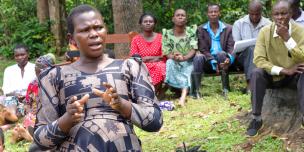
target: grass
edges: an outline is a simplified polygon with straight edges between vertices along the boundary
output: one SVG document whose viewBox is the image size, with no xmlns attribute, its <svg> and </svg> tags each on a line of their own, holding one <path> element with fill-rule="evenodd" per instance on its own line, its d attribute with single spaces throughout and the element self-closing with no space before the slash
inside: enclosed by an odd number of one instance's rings
<svg viewBox="0 0 304 152">
<path fill-rule="evenodd" d="M 249 111 L 250 109 L 250 99 L 249 95 L 245 95 L 238 91 L 241 88 L 245 86 L 243 77 L 239 75 L 235 75 L 230 77 L 232 91 L 228 94 L 228 100 L 225 100 L 221 95 L 221 86 L 219 77 L 210 77 L 204 78 L 202 90 L 204 98 L 200 100 L 194 100 L 189 97 L 185 108 L 178 108 L 173 111 L 163 111 L 164 123 L 162 129 L 158 132 L 155 133 L 145 132 L 137 128 L 135 128 L 137 134 L 142 141 L 143 151 L 148 152 L 160 152 L 183 151 L 183 143 L 187 149 L 200 147 L 199 151 L 218 152 L 223 152 L 247 151 L 239 145 L 246 142 L 247 138 L 244 133 L 248 124 L 241 124 L 235 117 L 238 113 Z M 283 141 L 267 136 L 256 143 L 251 150 L 253 152 L 283 152 Z M 16 151 L 21 152 L 27 150 L 30 144 L 25 142 L 21 142 L 17 144 L 11 144 L 9 141 L 10 131 L 5 133 L 6 142 L 5 140 L 6 151 Z M 3 69 L 8 65 L 14 63 L 13 61 L 1 60 L 0 63 L 0 83 L 2 87 L 2 79 Z M 167 92 L 168 96 L 172 96 L 170 92 Z M 176 102 L 176 99 L 170 99 L 168 99 Z"/>
<path fill-rule="evenodd" d="M 138 135 L 142 142 L 143 147 L 143 151 L 150 152 L 161 152 L 182 151 L 185 143 L 187 149 L 199 147 L 201 151 L 215 152 L 230 151 L 247 151 L 238 145 L 240 145 L 248 140 L 248 139 L 245 135 L 247 124 L 242 124 L 234 117 L 241 112 L 245 112 L 250 110 L 250 96 L 242 94 L 239 90 L 246 85 L 243 83 L 243 76 L 230 76 L 231 84 L 233 90 L 229 93 L 228 100 L 225 100 L 221 95 L 221 86 L 219 77 L 208 77 L 203 80 L 203 99 L 199 100 L 194 100 L 189 98 L 185 108 L 179 108 L 173 111 L 164 111 L 164 124 L 161 130 L 156 133 L 148 133 L 136 128 L 137 135 Z M 267 135 L 252 147 L 251 151 L 256 152 L 274 152 L 286 151 L 282 148 L 284 143 L 278 139 L 274 139 Z"/>
</svg>

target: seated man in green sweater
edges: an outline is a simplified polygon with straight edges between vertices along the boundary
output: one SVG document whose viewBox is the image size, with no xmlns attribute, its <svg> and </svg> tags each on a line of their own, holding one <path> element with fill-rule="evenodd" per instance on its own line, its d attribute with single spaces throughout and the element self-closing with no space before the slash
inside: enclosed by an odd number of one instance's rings
<svg viewBox="0 0 304 152">
<path fill-rule="evenodd" d="M 271 25 L 266 26 L 262 28 L 259 34 L 254 52 L 254 57 L 253 62 L 256 64 L 257 68 L 253 70 L 251 80 L 250 80 L 252 96 L 251 98 L 252 102 L 252 108 L 253 118 L 247 130 L 247 135 L 252 136 L 257 135 L 258 131 L 262 126 L 263 123 L 261 118 L 261 114 L 265 92 L 267 88 L 289 87 L 297 89 L 298 93 L 298 98 L 301 112 L 304 114 L 304 38 L 304 28 L 295 23 L 291 19 L 292 13 L 290 8 L 290 4 L 286 1 L 278 0 L 272 9 L 272 17 L 274 21 Z M 304 124 L 304 120 L 302 120 L 302 127 Z"/>
</svg>

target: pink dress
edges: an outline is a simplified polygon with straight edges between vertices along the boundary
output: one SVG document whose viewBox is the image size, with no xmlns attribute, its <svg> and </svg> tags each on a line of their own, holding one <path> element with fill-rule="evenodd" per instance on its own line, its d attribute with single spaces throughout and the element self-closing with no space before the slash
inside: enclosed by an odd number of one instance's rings
<svg viewBox="0 0 304 152">
<path fill-rule="evenodd" d="M 151 56 L 163 56 L 162 49 L 162 35 L 158 33 L 154 40 L 150 42 L 146 41 L 143 36 L 139 34 L 132 39 L 131 46 L 130 56 L 137 53 L 138 54 L 142 57 Z M 165 58 L 164 60 L 156 62 L 145 62 L 146 65 L 149 71 L 150 75 L 152 79 L 152 84 L 155 85 L 156 85 L 164 81 L 166 72 L 166 65 L 165 60 L 166 62 Z"/>
</svg>

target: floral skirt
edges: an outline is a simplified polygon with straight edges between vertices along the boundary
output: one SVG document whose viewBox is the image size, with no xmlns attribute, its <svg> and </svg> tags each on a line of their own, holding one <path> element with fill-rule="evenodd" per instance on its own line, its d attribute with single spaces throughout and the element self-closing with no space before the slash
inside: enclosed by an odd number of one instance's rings
<svg viewBox="0 0 304 152">
<path fill-rule="evenodd" d="M 165 82 L 169 85 L 176 88 L 190 88 L 191 86 L 191 74 L 193 70 L 193 62 L 191 61 L 177 62 L 171 59 L 168 59 L 166 63 L 166 75 Z"/>
</svg>

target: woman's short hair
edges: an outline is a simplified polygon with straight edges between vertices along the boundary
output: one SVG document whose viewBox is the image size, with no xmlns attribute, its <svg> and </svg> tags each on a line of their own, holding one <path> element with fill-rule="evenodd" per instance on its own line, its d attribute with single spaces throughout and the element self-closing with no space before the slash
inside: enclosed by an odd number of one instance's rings
<svg viewBox="0 0 304 152">
<path fill-rule="evenodd" d="M 94 11 L 95 12 L 100 14 L 101 16 L 101 13 L 95 8 L 89 5 L 80 5 L 72 9 L 69 15 L 68 14 L 67 23 L 67 29 L 68 33 L 69 33 L 73 34 L 74 30 L 74 26 L 73 19 L 77 16 L 86 12 Z"/>
<path fill-rule="evenodd" d="M 144 18 L 147 16 L 153 17 L 151 18 L 153 19 L 155 24 L 157 23 L 157 19 L 156 18 L 153 14 L 149 12 L 146 12 L 144 13 L 140 16 L 139 21 L 138 23 L 141 24 L 142 23 Z"/>
<path fill-rule="evenodd" d="M 18 49 L 23 48 L 28 54 L 29 50 L 28 47 L 26 45 L 22 44 L 16 44 L 15 48 L 14 46 L 14 51 Z"/>
</svg>

